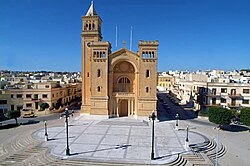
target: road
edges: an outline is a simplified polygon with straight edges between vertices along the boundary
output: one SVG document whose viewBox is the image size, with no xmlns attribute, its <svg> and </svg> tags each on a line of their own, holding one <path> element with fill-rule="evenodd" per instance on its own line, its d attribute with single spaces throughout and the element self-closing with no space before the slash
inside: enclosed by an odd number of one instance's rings
<svg viewBox="0 0 250 166">
<path fill-rule="evenodd" d="M 158 117 L 159 121 L 163 121 L 174 120 L 177 113 L 178 113 L 180 118 L 179 125 L 180 128 L 184 128 L 187 126 L 189 126 L 191 130 L 199 132 L 208 137 L 213 139 L 217 139 L 217 130 L 214 129 L 217 125 L 214 124 L 205 119 L 197 118 L 197 115 L 191 110 L 185 110 L 183 106 L 176 105 L 173 99 L 173 102 L 169 94 L 163 93 L 158 93 Z M 233 128 L 229 131 L 225 130 L 219 130 L 219 138 L 220 142 L 226 146 L 227 150 L 226 155 L 219 159 L 220 165 L 227 166 L 236 166 L 234 165 L 243 166 L 248 166 L 250 162 L 250 157 L 249 159 L 250 151 L 250 131 L 248 127 L 237 125 L 229 125 Z"/>
<path fill-rule="evenodd" d="M 197 116 L 194 111 L 190 110 L 184 110 L 184 107 L 174 102 L 178 99 L 171 98 L 169 94 L 165 93 L 158 93 L 157 95 L 159 100 L 158 105 L 158 119 L 161 121 L 171 120 L 175 120 L 176 118 L 176 114 L 180 115 L 179 116 L 179 119 L 182 120 L 193 119 L 197 117 Z"/>
<path fill-rule="evenodd" d="M 30 124 L 34 123 L 32 124 L 39 123 L 41 121 L 49 121 L 59 119 L 62 114 L 63 113 L 52 113 L 54 114 L 50 114 L 36 117 L 30 118 L 21 118 L 23 117 L 18 118 L 18 123 L 21 124 L 25 125 L 26 124 Z M 1 121 L 0 123 L 3 125 L 12 124 L 16 123 L 14 119 L 10 119 L 10 120 Z M 74 113 L 79 114 L 79 109 L 76 110 L 74 109 Z M 73 109 L 70 109 L 71 112 Z"/>
</svg>

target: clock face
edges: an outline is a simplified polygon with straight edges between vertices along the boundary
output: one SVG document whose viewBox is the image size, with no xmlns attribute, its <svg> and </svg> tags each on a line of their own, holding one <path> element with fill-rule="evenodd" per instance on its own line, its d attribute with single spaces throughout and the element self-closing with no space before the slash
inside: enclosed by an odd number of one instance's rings
<svg viewBox="0 0 250 166">
<path fill-rule="evenodd" d="M 91 46 L 91 42 L 88 42 L 87 45 L 89 48 Z"/>
</svg>

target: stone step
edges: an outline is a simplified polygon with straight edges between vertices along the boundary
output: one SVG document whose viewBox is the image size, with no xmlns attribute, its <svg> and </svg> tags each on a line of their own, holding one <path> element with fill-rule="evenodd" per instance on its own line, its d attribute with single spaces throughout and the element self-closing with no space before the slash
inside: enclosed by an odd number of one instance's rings
<svg viewBox="0 0 250 166">
<path fill-rule="evenodd" d="M 225 155 L 226 154 L 226 150 L 225 146 L 221 144 L 220 148 L 218 152 L 218 158 L 219 158 Z M 213 150 L 213 153 L 207 155 L 211 158 L 214 159 L 216 158 L 216 151 L 214 152 Z"/>
<path fill-rule="evenodd" d="M 195 160 L 194 160 L 190 162 L 194 165 L 192 166 L 214 166 L 214 164 L 210 159 L 205 153 L 200 153 L 201 158 L 203 158 L 203 161 Z"/>
<path fill-rule="evenodd" d="M 4 159 L 3 161 L 8 161 L 12 163 L 17 162 L 21 162 L 27 159 L 29 156 L 28 154 L 13 154 L 9 156 Z"/>
<path fill-rule="evenodd" d="M 210 144 L 209 142 L 208 146 L 206 146 L 204 152 L 206 153 L 210 151 L 211 151 L 216 148 L 216 142 L 214 140 L 210 140 Z"/>
<path fill-rule="evenodd" d="M 47 150 L 47 148 L 39 147 L 34 147 L 29 149 L 28 149 L 24 151 L 25 153 L 32 154 L 36 154 L 37 152 L 37 154 L 42 152 L 43 151 Z"/>
<path fill-rule="evenodd" d="M 205 161 L 204 158 L 199 154 L 201 153 L 193 153 L 195 154 L 190 154 L 182 155 L 182 157 L 186 159 L 188 161 Z"/>
<path fill-rule="evenodd" d="M 187 160 L 182 157 L 182 156 L 178 154 L 178 157 L 176 158 L 177 159 L 172 162 L 167 164 L 167 166 L 185 166 L 185 165 L 187 162 Z"/>
</svg>

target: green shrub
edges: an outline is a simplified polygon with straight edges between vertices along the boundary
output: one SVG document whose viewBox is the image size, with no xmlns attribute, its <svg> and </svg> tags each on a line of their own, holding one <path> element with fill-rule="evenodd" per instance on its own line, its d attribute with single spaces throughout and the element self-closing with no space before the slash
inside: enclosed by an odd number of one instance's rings
<svg viewBox="0 0 250 166">
<path fill-rule="evenodd" d="M 250 126 L 250 108 L 243 108 L 240 113 L 240 121 L 244 124 L 248 126 Z"/>
<path fill-rule="evenodd" d="M 219 107 L 210 107 L 208 111 L 209 121 L 214 123 L 217 124 L 222 125 L 226 125 L 231 123 L 232 116 L 232 112 L 229 110 L 225 108 Z"/>
<path fill-rule="evenodd" d="M 235 118 L 239 117 L 240 115 L 240 114 L 237 110 L 233 109 L 231 109 L 232 116 Z"/>
<path fill-rule="evenodd" d="M 49 104 L 45 102 L 43 103 L 41 103 L 40 106 L 40 111 L 44 111 L 45 109 L 49 108 Z"/>
</svg>

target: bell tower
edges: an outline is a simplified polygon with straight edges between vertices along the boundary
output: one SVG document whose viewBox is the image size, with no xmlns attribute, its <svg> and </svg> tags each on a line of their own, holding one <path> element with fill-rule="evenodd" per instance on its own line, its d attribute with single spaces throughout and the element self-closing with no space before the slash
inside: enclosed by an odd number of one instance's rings
<svg viewBox="0 0 250 166">
<path fill-rule="evenodd" d="M 91 58 L 92 50 L 90 46 L 93 42 L 97 42 L 102 41 L 101 27 L 102 21 L 100 17 L 98 15 L 94 7 L 93 0 L 85 16 L 82 17 L 82 31 L 81 35 L 82 41 L 82 103 L 81 112 L 84 113 L 89 113 L 90 111 L 90 107 L 91 103 L 90 99 L 91 91 Z"/>
<path fill-rule="evenodd" d="M 85 38 L 85 40 L 90 41 L 100 41 L 102 40 L 101 27 L 102 21 L 100 17 L 98 15 L 94 8 L 94 5 L 92 0 L 91 5 L 92 6 L 90 6 L 85 16 L 82 17 L 82 38 Z"/>
<path fill-rule="evenodd" d="M 108 57 L 110 53 L 111 46 L 109 42 L 102 41 L 101 27 L 102 21 L 94 8 L 94 4 L 92 2 L 85 16 L 82 17 L 82 34 L 81 32 L 82 40 L 82 102 L 81 113 L 87 114 L 91 114 L 108 115 Z"/>
</svg>

